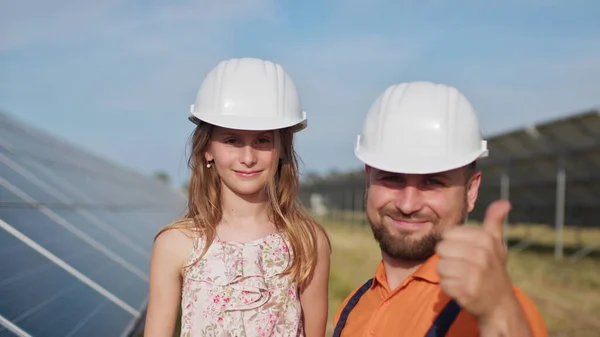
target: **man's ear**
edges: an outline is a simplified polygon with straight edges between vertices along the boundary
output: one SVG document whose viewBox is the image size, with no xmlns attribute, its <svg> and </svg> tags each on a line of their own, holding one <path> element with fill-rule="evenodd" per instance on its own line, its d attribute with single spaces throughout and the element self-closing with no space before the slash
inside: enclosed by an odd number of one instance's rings
<svg viewBox="0 0 600 337">
<path fill-rule="evenodd" d="M 469 180 L 467 184 L 467 194 L 468 212 L 470 212 L 474 209 L 475 205 L 477 199 L 481 181 L 481 177 L 482 175 L 480 171 L 475 171 Z"/>
<path fill-rule="evenodd" d="M 367 189 L 368 189 L 370 185 L 370 181 L 371 167 L 367 165 L 365 165 L 365 185 Z"/>
<path fill-rule="evenodd" d="M 365 165 L 365 184 L 364 197 L 363 202 L 366 208 L 368 193 L 370 185 L 370 181 L 371 167 L 367 165 Z"/>
</svg>

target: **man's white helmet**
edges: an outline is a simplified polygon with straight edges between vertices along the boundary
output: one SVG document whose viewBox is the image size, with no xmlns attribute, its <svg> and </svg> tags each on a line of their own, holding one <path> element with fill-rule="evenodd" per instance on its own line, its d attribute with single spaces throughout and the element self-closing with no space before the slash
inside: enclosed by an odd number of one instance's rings
<svg viewBox="0 0 600 337">
<path fill-rule="evenodd" d="M 465 96 L 454 87 L 436 83 L 420 81 L 391 85 L 377 99 L 367 113 L 362 132 L 358 136 L 355 148 L 355 155 L 365 164 L 384 171 L 411 174 L 424 174 L 441 172 L 461 167 L 488 155 L 487 142 L 482 138 L 475 110 Z"/>
<path fill-rule="evenodd" d="M 305 128 L 307 124 L 306 115 L 301 106 L 300 98 L 294 83 L 281 65 L 265 60 L 254 58 L 235 58 L 222 61 L 207 74 L 198 90 L 195 102 L 191 107 L 189 119 L 195 123 L 204 122 L 227 128 L 247 130 L 270 130 L 294 127 L 295 132 Z"/>
</svg>

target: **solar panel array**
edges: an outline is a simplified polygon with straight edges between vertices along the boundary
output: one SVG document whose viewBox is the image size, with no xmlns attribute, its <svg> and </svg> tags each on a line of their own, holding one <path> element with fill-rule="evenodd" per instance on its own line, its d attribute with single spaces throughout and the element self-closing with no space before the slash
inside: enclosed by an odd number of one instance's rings
<svg viewBox="0 0 600 337">
<path fill-rule="evenodd" d="M 181 215 L 185 206 L 184 194 L 163 183 L 112 164 L 53 136 L 31 127 L 0 111 L 0 337 L 9 336 L 126 336 L 142 315 L 147 302 L 148 282 L 148 270 L 153 239 L 158 229 Z"/>
<path fill-rule="evenodd" d="M 483 173 L 483 178 L 476 209 L 472 214 L 472 218 L 481 220 L 485 211 L 485 206 L 495 199 L 502 197 L 509 198 L 514 205 L 509 216 L 511 222 L 536 223 L 563 226 L 600 226 L 600 157 L 600 111 L 594 110 L 518 130 L 491 138 L 488 142 L 490 157 L 481 161 L 479 165 Z"/>
</svg>

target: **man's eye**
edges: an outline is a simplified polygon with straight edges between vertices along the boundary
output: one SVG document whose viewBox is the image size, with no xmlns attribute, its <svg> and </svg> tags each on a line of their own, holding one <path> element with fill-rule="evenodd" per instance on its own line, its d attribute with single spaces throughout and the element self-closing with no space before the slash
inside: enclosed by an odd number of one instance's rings
<svg viewBox="0 0 600 337">
<path fill-rule="evenodd" d="M 428 179 L 426 184 L 439 186 L 443 185 L 443 182 L 439 181 L 441 180 L 435 179 Z"/>
</svg>

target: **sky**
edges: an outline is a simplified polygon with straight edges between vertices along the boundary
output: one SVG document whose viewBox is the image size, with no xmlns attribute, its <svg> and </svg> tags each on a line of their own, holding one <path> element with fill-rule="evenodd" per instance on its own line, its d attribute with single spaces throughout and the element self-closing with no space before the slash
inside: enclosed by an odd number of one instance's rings
<svg viewBox="0 0 600 337">
<path fill-rule="evenodd" d="M 202 79 L 220 60 L 236 57 L 257 57 L 280 63 L 295 81 L 308 117 L 308 128 L 297 134 L 296 149 L 302 161 L 302 172 L 326 173 L 333 170 L 344 171 L 360 168 L 360 162 L 354 157 L 353 148 L 365 114 L 378 95 L 392 84 L 418 80 L 432 81 L 457 87 L 476 107 L 484 136 L 496 135 L 533 123 L 538 123 L 600 107 L 600 1 L 508 0 L 405 1 L 401 0 L 305 0 L 301 1 L 241 0 L 158 1 L 154 0 L 55 0 L 0 0 L 0 109 L 114 162 L 145 174 L 166 171 L 175 183 L 180 184 L 187 179 L 187 142 L 194 125 L 186 119 Z"/>
</svg>

